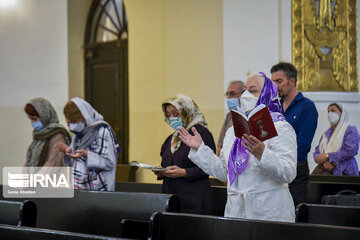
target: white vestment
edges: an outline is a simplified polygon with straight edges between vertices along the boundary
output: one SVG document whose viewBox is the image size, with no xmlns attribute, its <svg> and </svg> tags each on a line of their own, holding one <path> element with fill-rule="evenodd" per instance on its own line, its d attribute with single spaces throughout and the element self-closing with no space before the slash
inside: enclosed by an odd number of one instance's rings
<svg viewBox="0 0 360 240">
<path fill-rule="evenodd" d="M 264 141 L 265 147 L 260 161 L 249 152 L 248 166 L 242 174 L 236 176 L 235 180 L 231 186 L 228 177 L 228 160 L 235 138 L 233 127 L 229 128 L 225 136 L 220 158 L 215 155 L 211 149 L 202 143 L 198 150 L 191 149 L 188 157 L 204 171 L 208 174 L 222 181 L 227 180 L 227 202 L 225 210 L 225 217 L 230 217 L 278 221 L 295 222 L 295 213 L 293 200 L 288 188 L 288 184 L 296 177 L 297 159 L 297 148 L 296 135 L 291 125 L 284 121 L 274 122 L 278 135 L 268 140 Z"/>
</svg>

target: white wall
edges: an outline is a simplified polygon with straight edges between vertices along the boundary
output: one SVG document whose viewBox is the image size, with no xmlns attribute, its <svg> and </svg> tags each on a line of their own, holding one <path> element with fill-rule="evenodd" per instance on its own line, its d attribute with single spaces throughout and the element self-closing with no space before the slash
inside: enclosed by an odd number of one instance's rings
<svg viewBox="0 0 360 240">
<path fill-rule="evenodd" d="M 223 28 L 224 68 L 224 72 L 225 88 L 227 83 L 233 79 L 238 79 L 245 80 L 248 72 L 253 73 L 264 71 L 267 75 L 273 63 L 277 61 L 279 56 L 278 41 L 278 9 L 276 0 L 244 0 L 240 1 L 236 0 L 223 0 Z"/>
<path fill-rule="evenodd" d="M 23 110 L 26 103 L 34 97 L 41 96 L 50 100 L 56 109 L 62 122 L 64 122 L 62 109 L 68 98 L 67 22 L 67 1 L 51 0 L 1 0 L 0 9 L 0 108 L 1 115 L 0 122 L 0 169 L 5 166 L 14 166 L 23 165 L 25 161 L 26 151 L 31 141 L 32 127 Z M 15 2 L 13 6 L 2 6 L 5 1 Z"/>
<path fill-rule="evenodd" d="M 223 0 L 224 48 L 224 90 L 226 89 L 228 82 L 234 79 L 238 79 L 245 80 L 247 71 L 254 73 L 260 71 L 270 74 L 270 70 L 271 66 L 281 61 L 291 62 L 291 0 L 270 0 L 266 1 L 258 0 Z M 311 171 L 315 166 L 312 155 L 321 135 L 329 126 L 327 118 L 327 107 L 331 101 L 338 101 L 344 105 L 350 113 L 351 124 L 356 126 L 360 131 L 360 93 L 313 92 L 306 92 L 304 95 L 314 101 L 319 113 L 318 127 L 313 140 L 312 147 L 308 158 Z M 358 14 L 358 29 L 360 29 L 360 14 Z M 358 163 L 360 167 L 360 157 L 357 156 Z M 358 43 L 360 38 L 358 32 Z"/>
</svg>

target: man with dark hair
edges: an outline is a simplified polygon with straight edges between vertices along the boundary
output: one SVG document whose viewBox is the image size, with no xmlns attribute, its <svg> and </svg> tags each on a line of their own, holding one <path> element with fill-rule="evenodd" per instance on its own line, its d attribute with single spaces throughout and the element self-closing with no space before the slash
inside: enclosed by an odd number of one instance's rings
<svg viewBox="0 0 360 240">
<path fill-rule="evenodd" d="M 244 90 L 243 91 L 244 82 L 239 80 L 234 80 L 229 83 L 226 93 L 225 94 L 225 95 L 227 99 L 227 105 L 229 110 L 233 109 L 236 110 L 238 106 L 239 107 L 240 107 L 240 103 L 239 99 L 242 94 Z M 226 116 L 223 124 L 221 130 L 217 144 L 217 146 L 216 153 L 219 157 L 221 149 L 223 145 L 223 140 L 225 136 L 227 130 L 233 125 L 232 121 L 231 114 L 229 111 Z"/>
<path fill-rule="evenodd" d="M 313 138 L 317 125 L 318 113 L 314 104 L 310 99 L 304 97 L 302 93 L 297 91 L 296 87 L 297 79 L 297 70 L 291 63 L 281 62 L 275 65 L 271 69 L 271 77 L 277 86 L 279 95 L 281 99 L 281 104 L 283 109 L 283 113 L 287 121 L 291 124 L 295 131 L 297 136 L 297 176 L 289 186 L 289 188 L 293 198 L 295 206 L 300 203 L 305 202 L 307 198 L 309 175 L 309 169 L 307 161 L 307 156 L 310 150 Z"/>
</svg>

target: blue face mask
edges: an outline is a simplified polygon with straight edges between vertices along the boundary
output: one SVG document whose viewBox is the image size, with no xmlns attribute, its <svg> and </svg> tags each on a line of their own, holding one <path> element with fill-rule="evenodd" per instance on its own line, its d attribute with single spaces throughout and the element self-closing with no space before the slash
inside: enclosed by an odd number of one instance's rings
<svg viewBox="0 0 360 240">
<path fill-rule="evenodd" d="M 230 111 L 231 110 L 237 110 L 238 107 L 240 107 L 239 98 L 229 98 L 231 99 L 227 99 L 227 105 Z"/>
<path fill-rule="evenodd" d="M 32 123 L 32 128 L 33 126 L 34 130 L 38 131 L 44 128 L 44 126 L 40 120 Z"/>
<path fill-rule="evenodd" d="M 81 122 L 77 123 L 69 123 L 69 127 L 70 131 L 75 132 L 73 133 L 78 133 L 83 132 L 81 131 L 85 128 L 85 124 L 84 122 Z"/>
<path fill-rule="evenodd" d="M 177 131 L 180 127 L 181 126 L 183 126 L 182 122 L 181 117 L 169 117 L 170 122 L 169 123 L 169 124 L 173 129 Z"/>
</svg>

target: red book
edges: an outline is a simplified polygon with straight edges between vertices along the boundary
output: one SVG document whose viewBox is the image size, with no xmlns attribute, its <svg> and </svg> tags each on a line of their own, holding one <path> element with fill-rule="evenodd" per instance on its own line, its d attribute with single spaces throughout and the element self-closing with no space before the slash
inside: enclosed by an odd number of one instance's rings
<svg viewBox="0 0 360 240">
<path fill-rule="evenodd" d="M 252 135 L 261 141 L 264 141 L 278 135 L 271 116 L 268 107 L 262 104 L 251 111 L 247 117 L 244 112 L 240 111 L 231 110 L 232 119 L 234 128 L 235 136 L 240 139 L 244 134 Z"/>
</svg>

